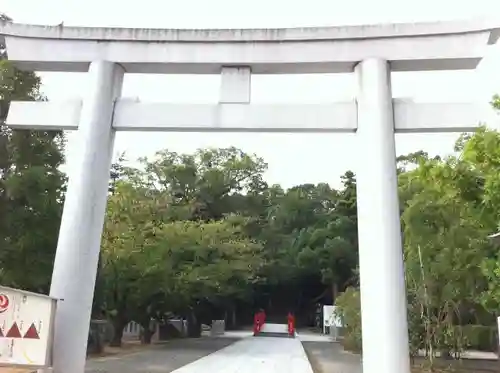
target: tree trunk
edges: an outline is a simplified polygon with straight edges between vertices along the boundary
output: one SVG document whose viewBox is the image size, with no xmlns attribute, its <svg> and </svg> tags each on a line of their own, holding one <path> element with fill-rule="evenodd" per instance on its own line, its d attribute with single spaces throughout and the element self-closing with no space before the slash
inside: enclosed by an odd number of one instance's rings
<svg viewBox="0 0 500 373">
<path fill-rule="evenodd" d="M 187 331 L 188 337 L 193 338 L 197 338 L 201 337 L 201 325 L 198 320 L 193 310 L 188 311 L 187 320 Z"/>
<path fill-rule="evenodd" d="M 338 289 L 338 284 L 335 282 L 333 282 L 332 285 L 331 290 L 332 288 L 332 305 L 334 305 L 339 292 Z"/>
<path fill-rule="evenodd" d="M 236 307 L 234 306 L 233 305 L 231 312 L 231 325 L 233 329 L 236 329 L 237 325 Z"/>
<path fill-rule="evenodd" d="M 91 319 L 98 319 L 105 318 L 103 314 L 103 289 L 102 266 L 102 254 L 100 250 L 99 255 L 98 264 L 94 291 L 94 295 L 91 314 Z"/>
<path fill-rule="evenodd" d="M 232 330 L 236 329 L 236 308 L 234 304 L 229 304 L 226 309 L 224 317 L 226 326 L 226 330 Z"/>
<path fill-rule="evenodd" d="M 154 331 L 151 331 L 149 327 L 148 328 L 144 328 L 143 331 L 141 341 L 142 344 L 151 344 L 152 338 L 154 334 Z"/>
<path fill-rule="evenodd" d="M 141 343 L 144 344 L 151 344 L 152 338 L 154 336 L 156 329 L 156 321 L 151 321 L 148 317 L 148 320 L 143 320 L 140 325 L 141 325 L 142 329 L 141 338 Z M 152 331 L 152 326 L 154 326 L 154 328 Z"/>
<path fill-rule="evenodd" d="M 110 342 L 110 346 L 115 347 L 121 347 L 124 329 L 127 324 L 127 322 L 123 320 L 117 319 L 119 320 L 113 320 L 112 324 L 114 329 L 113 337 Z"/>
<path fill-rule="evenodd" d="M 299 291 L 299 293 L 296 300 L 297 300 L 296 307 L 296 311 L 297 311 L 301 310 L 303 294 L 303 290 L 302 287 Z"/>
<path fill-rule="evenodd" d="M 99 324 L 96 324 L 94 328 L 94 349 L 95 353 L 100 354 L 102 354 L 104 350 L 104 346 L 103 337 Z M 91 322 L 91 326 L 92 328 L 92 324 Z"/>
</svg>

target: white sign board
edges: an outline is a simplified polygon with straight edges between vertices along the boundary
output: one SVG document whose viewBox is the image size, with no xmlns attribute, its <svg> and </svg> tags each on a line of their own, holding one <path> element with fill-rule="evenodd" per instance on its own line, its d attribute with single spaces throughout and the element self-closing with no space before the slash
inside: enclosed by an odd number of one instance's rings
<svg viewBox="0 0 500 373">
<path fill-rule="evenodd" d="M 51 351 L 53 336 L 53 323 L 56 306 L 56 300 L 47 296 L 0 286 L 0 366 L 19 366 L 33 368 L 43 368 L 51 366 Z"/>
<path fill-rule="evenodd" d="M 336 306 L 328 305 L 324 305 L 323 308 L 323 326 L 324 332 L 326 331 L 326 327 L 342 327 L 342 322 L 340 318 L 335 314 Z"/>
<path fill-rule="evenodd" d="M 498 342 L 500 348 L 500 317 L 497 318 L 498 334 Z"/>
</svg>

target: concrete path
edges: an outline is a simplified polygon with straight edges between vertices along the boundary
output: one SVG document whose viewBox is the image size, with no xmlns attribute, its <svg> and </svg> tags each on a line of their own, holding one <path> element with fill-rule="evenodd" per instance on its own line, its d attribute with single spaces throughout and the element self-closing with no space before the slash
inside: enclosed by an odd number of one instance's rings
<svg viewBox="0 0 500 373">
<path fill-rule="evenodd" d="M 155 346 L 150 349 L 121 356 L 113 356 L 88 360 L 86 367 L 85 373 L 169 373 L 183 366 L 230 345 L 236 341 L 236 339 L 228 338 L 205 337 L 198 339 L 174 340 L 161 345 Z"/>
<path fill-rule="evenodd" d="M 314 373 L 300 340 L 288 338 L 262 337 L 248 337 L 228 347 L 176 370 L 174 373 L 203 373 L 207 372 L 222 373 Z"/>
</svg>

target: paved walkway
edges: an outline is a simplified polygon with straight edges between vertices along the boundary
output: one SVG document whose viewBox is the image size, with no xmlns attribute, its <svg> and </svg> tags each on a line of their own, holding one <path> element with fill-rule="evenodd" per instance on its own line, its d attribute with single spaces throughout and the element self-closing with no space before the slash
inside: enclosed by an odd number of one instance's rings
<svg viewBox="0 0 500 373">
<path fill-rule="evenodd" d="M 301 342 L 305 342 L 304 347 L 312 342 L 317 347 L 321 346 L 322 353 L 326 356 L 334 344 L 329 337 L 316 335 L 305 331 L 299 333 L 296 339 L 265 337 L 253 337 L 251 331 L 241 331 L 237 332 L 228 332 L 224 335 L 219 337 L 205 337 L 198 339 L 175 340 L 141 351 L 122 356 L 115 356 L 93 359 L 87 362 L 86 373 L 207 373 L 314 373 L 312 369 Z M 331 373 L 328 371 L 314 371 L 318 373 Z"/>
<path fill-rule="evenodd" d="M 174 371 L 174 373 L 202 373 L 206 372 L 223 373 L 314 373 L 305 352 L 299 339 L 267 337 L 248 337 L 232 345 Z"/>
<path fill-rule="evenodd" d="M 234 343 L 236 340 L 229 337 L 222 338 L 210 337 L 206 337 L 197 339 L 173 340 L 161 345 L 151 347 L 150 349 L 132 353 L 127 355 L 106 357 L 89 360 L 86 365 L 85 373 L 169 373 L 183 366 Z"/>
</svg>

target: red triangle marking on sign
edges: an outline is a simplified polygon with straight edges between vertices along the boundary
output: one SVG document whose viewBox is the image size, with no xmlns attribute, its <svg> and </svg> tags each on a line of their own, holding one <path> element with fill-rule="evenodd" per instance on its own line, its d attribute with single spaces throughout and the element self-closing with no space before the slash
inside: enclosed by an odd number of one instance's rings
<svg viewBox="0 0 500 373">
<path fill-rule="evenodd" d="M 24 336 L 25 339 L 39 339 L 39 335 L 34 324 L 33 322 L 27 331 Z"/>
<path fill-rule="evenodd" d="M 10 329 L 7 333 L 5 337 L 10 338 L 22 338 L 22 336 L 16 322 L 14 322 L 14 323 Z"/>
</svg>

